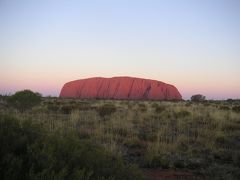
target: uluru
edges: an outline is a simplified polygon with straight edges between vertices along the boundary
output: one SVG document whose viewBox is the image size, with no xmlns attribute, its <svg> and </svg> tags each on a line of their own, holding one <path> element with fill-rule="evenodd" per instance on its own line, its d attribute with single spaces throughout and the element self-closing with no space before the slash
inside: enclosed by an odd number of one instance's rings
<svg viewBox="0 0 240 180">
<path fill-rule="evenodd" d="M 147 79 L 132 77 L 114 77 L 110 78 L 96 77 L 91 78 L 83 79 L 72 81 L 65 83 L 60 93 L 60 97 L 67 98 L 91 99 L 114 99 L 135 100 L 181 100 L 182 97 L 178 90 L 175 86 L 159 81 L 155 80 Z"/>
</svg>

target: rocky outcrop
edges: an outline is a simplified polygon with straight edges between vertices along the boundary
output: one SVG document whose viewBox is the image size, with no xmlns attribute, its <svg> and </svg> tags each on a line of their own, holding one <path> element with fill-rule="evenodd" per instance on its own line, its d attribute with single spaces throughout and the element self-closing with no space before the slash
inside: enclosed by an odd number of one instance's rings
<svg viewBox="0 0 240 180">
<path fill-rule="evenodd" d="M 182 97 L 178 90 L 172 85 L 164 83 L 159 81 L 139 78 L 129 77 L 115 77 L 109 78 L 95 77 L 92 78 L 77 80 L 66 83 L 61 90 L 60 97 L 69 98 L 92 99 L 129 99 L 135 100 L 133 99 L 140 100 L 181 100 Z"/>
</svg>

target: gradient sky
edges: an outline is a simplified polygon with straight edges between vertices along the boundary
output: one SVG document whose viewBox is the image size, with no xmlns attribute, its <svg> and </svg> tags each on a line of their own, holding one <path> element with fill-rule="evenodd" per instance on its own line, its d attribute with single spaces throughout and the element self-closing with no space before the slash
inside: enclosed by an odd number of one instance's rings
<svg viewBox="0 0 240 180">
<path fill-rule="evenodd" d="M 65 82 L 77 79 L 99 76 L 105 77 L 120 76 L 132 76 L 158 80 L 175 85 L 186 100 L 194 94 L 199 93 L 206 95 L 208 99 L 240 98 L 240 0 L 123 0 L 119 1 L 107 0 L 89 0 L 79 1 L 67 0 L 63 1 L 57 0 L 0 0 L 0 94 L 13 93 L 18 90 L 29 89 L 40 92 L 44 95 L 58 96 L 62 86 Z"/>
</svg>

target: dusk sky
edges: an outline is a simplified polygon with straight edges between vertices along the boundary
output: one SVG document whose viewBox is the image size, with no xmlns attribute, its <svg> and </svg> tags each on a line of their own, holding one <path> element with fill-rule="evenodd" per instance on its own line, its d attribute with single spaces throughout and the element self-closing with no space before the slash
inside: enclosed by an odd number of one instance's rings
<svg viewBox="0 0 240 180">
<path fill-rule="evenodd" d="M 39 92 L 44 95 L 58 96 L 64 83 L 73 80 L 92 77 L 130 76 L 158 80 L 175 85 L 183 96 L 184 99 L 189 99 L 191 95 L 200 93 L 211 99 L 240 98 L 240 0 L 122 0 L 118 1 L 108 0 L 91 0 L 79 1 L 67 0 L 63 1 L 57 0 L 0 0 L 0 94 L 14 93 L 19 90 L 28 89 Z"/>
</svg>

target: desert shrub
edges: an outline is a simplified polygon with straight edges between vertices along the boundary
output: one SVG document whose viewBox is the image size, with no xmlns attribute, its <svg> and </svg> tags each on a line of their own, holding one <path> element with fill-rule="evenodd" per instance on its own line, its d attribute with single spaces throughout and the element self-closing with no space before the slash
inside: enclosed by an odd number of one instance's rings
<svg viewBox="0 0 240 180">
<path fill-rule="evenodd" d="M 147 106 L 143 103 L 139 103 L 138 106 L 139 111 L 144 112 L 148 111 L 147 110 Z"/>
<path fill-rule="evenodd" d="M 55 106 L 56 105 L 59 106 L 63 103 L 62 102 L 57 100 L 56 98 L 54 101 Z"/>
<path fill-rule="evenodd" d="M 219 150 L 218 151 L 214 153 L 214 157 L 216 161 L 216 162 L 224 164 L 225 163 L 231 163 L 233 162 L 233 158 L 231 152 L 230 152 L 226 150 L 221 149 Z"/>
<path fill-rule="evenodd" d="M 160 167 L 164 169 L 168 169 L 170 166 L 170 159 L 167 155 L 154 152 L 151 152 L 151 149 L 149 152 L 148 150 L 145 156 L 145 162 L 144 166 L 148 168 L 158 168 Z"/>
<path fill-rule="evenodd" d="M 187 107 L 191 107 L 193 103 L 194 102 L 188 101 L 187 101 L 185 105 Z"/>
<path fill-rule="evenodd" d="M 142 148 L 143 146 L 143 145 L 139 139 L 138 138 L 135 138 L 131 139 L 127 139 L 124 143 L 125 146 L 129 148 Z"/>
<path fill-rule="evenodd" d="M 235 106 L 231 108 L 233 109 L 232 110 L 235 112 L 239 113 L 240 111 L 240 106 Z"/>
<path fill-rule="evenodd" d="M 238 131 L 239 133 L 240 129 L 240 124 L 230 123 L 228 123 L 226 124 L 222 127 L 223 132 L 224 131 L 232 131 L 230 132 Z"/>
<path fill-rule="evenodd" d="M 132 104 L 128 102 L 127 104 L 126 104 L 128 109 L 132 110 L 133 106 Z"/>
<path fill-rule="evenodd" d="M 128 129 L 120 127 L 116 127 L 112 128 L 107 128 L 106 130 L 114 135 L 123 136 L 121 137 L 126 137 L 127 136 L 129 132 L 128 133 Z"/>
<path fill-rule="evenodd" d="M 6 116 L 0 116 L 0 139 L 1 143 L 0 150 L 0 179 L 26 179 L 28 171 L 24 168 L 30 168 L 28 164 L 27 154 L 28 148 L 31 144 L 34 144 L 35 140 L 40 138 L 39 132 L 40 134 L 40 127 L 36 126 L 29 121 L 26 121 L 21 125 L 18 120 L 12 117 Z"/>
<path fill-rule="evenodd" d="M 94 108 L 90 106 L 92 105 L 88 102 L 82 101 L 80 102 L 76 102 L 75 105 L 75 109 L 77 109 L 81 111 L 86 111 Z"/>
<path fill-rule="evenodd" d="M 104 117 L 109 116 L 115 112 L 117 111 L 115 110 L 117 110 L 115 106 L 111 104 L 104 104 L 104 105 L 99 107 L 97 110 L 97 111 L 100 116 L 100 117 Z"/>
<path fill-rule="evenodd" d="M 177 118 L 183 118 L 191 115 L 191 113 L 190 112 L 185 110 L 181 110 L 181 111 L 174 113 L 174 116 Z"/>
<path fill-rule="evenodd" d="M 233 156 L 233 162 L 234 166 L 240 168 L 240 152 L 236 152 L 238 153 L 234 153 Z"/>
<path fill-rule="evenodd" d="M 185 167 L 185 163 L 184 160 L 177 159 L 173 162 L 173 166 L 176 168 L 177 168 L 181 169 Z"/>
<path fill-rule="evenodd" d="M 192 158 L 188 160 L 186 166 L 188 169 L 193 170 L 197 170 L 202 168 L 203 166 L 204 168 L 204 163 L 202 161 L 204 160 L 197 158 Z"/>
<path fill-rule="evenodd" d="M 188 138 L 187 137 L 182 135 L 182 136 L 179 137 L 177 141 L 177 148 L 179 152 L 184 152 L 188 151 L 189 147 Z"/>
<path fill-rule="evenodd" d="M 71 100 L 70 99 L 69 104 L 75 105 L 77 102 L 75 100 Z"/>
<path fill-rule="evenodd" d="M 161 167 L 161 156 L 159 155 L 160 156 L 156 156 L 148 163 L 148 167 L 153 168 Z"/>
<path fill-rule="evenodd" d="M 58 107 L 55 103 L 49 102 L 47 104 L 47 108 L 48 110 L 56 113 L 59 109 L 59 105 Z"/>
<path fill-rule="evenodd" d="M 65 114 L 70 114 L 73 109 L 74 109 L 72 105 L 63 105 L 61 108 L 62 113 Z"/>
<path fill-rule="evenodd" d="M 222 110 L 229 110 L 232 109 L 228 106 L 220 106 L 219 109 Z"/>
<path fill-rule="evenodd" d="M 153 103 L 152 105 L 151 103 L 151 107 L 154 109 L 159 106 L 157 103 Z"/>
<path fill-rule="evenodd" d="M 102 147 L 89 140 L 80 139 L 74 132 L 67 132 L 63 135 L 61 132 L 51 133 L 47 133 L 41 126 L 30 121 L 22 120 L 20 125 L 20 121 L 14 118 L 6 116 L 0 116 L 0 140 L 1 144 L 0 149 L 0 179 L 4 180 L 7 179 L 40 179 L 97 179 L 143 179 L 136 166 L 131 165 L 127 165 L 123 162 L 122 157 L 114 156 L 104 151 Z"/>
<path fill-rule="evenodd" d="M 3 100 L 3 95 L 0 94 L 0 100 Z"/>
<path fill-rule="evenodd" d="M 0 94 L 0 103 L 1 101 L 5 102 L 9 96 L 8 95 L 4 95 Z"/>
<path fill-rule="evenodd" d="M 216 145 L 219 147 L 223 146 L 226 142 L 227 141 L 227 137 L 223 134 L 218 134 L 220 135 L 216 135 L 215 140 Z"/>
<path fill-rule="evenodd" d="M 200 94 L 195 94 L 197 95 L 194 95 L 191 97 L 191 101 L 196 101 L 196 102 L 200 101 L 204 101 L 206 98 L 206 97 Z"/>
<path fill-rule="evenodd" d="M 48 104 L 47 109 L 56 113 L 59 109 L 59 107 L 55 105 L 49 105 Z"/>
<path fill-rule="evenodd" d="M 36 105 L 40 104 L 41 100 L 41 95 L 39 93 L 35 93 L 29 90 L 22 90 L 24 91 L 19 91 L 17 92 L 13 95 L 8 98 L 7 101 L 9 105 L 23 112 L 24 111 L 31 108 Z"/>
<path fill-rule="evenodd" d="M 212 179 L 216 180 L 223 179 L 235 180 L 239 179 L 240 175 L 240 173 L 239 169 L 228 164 L 213 164 L 207 168 L 204 172 L 204 174 L 208 179 Z"/>
<path fill-rule="evenodd" d="M 147 141 L 153 141 L 157 139 L 157 137 L 156 133 L 153 132 L 148 129 L 143 129 L 139 131 L 138 136 L 139 139 Z"/>
<path fill-rule="evenodd" d="M 166 109 L 166 107 L 164 106 L 158 106 L 156 107 L 155 108 L 155 112 L 160 114 L 161 113 L 165 111 Z"/>
<path fill-rule="evenodd" d="M 143 157 L 146 150 L 146 143 L 144 143 L 144 142 L 140 140 L 136 137 L 137 138 L 132 138 L 128 139 L 123 142 L 124 147 L 127 148 L 127 154 L 126 158 L 127 157 L 129 161 L 135 161 L 141 166 L 143 165 L 143 161 L 142 157 Z"/>
</svg>

